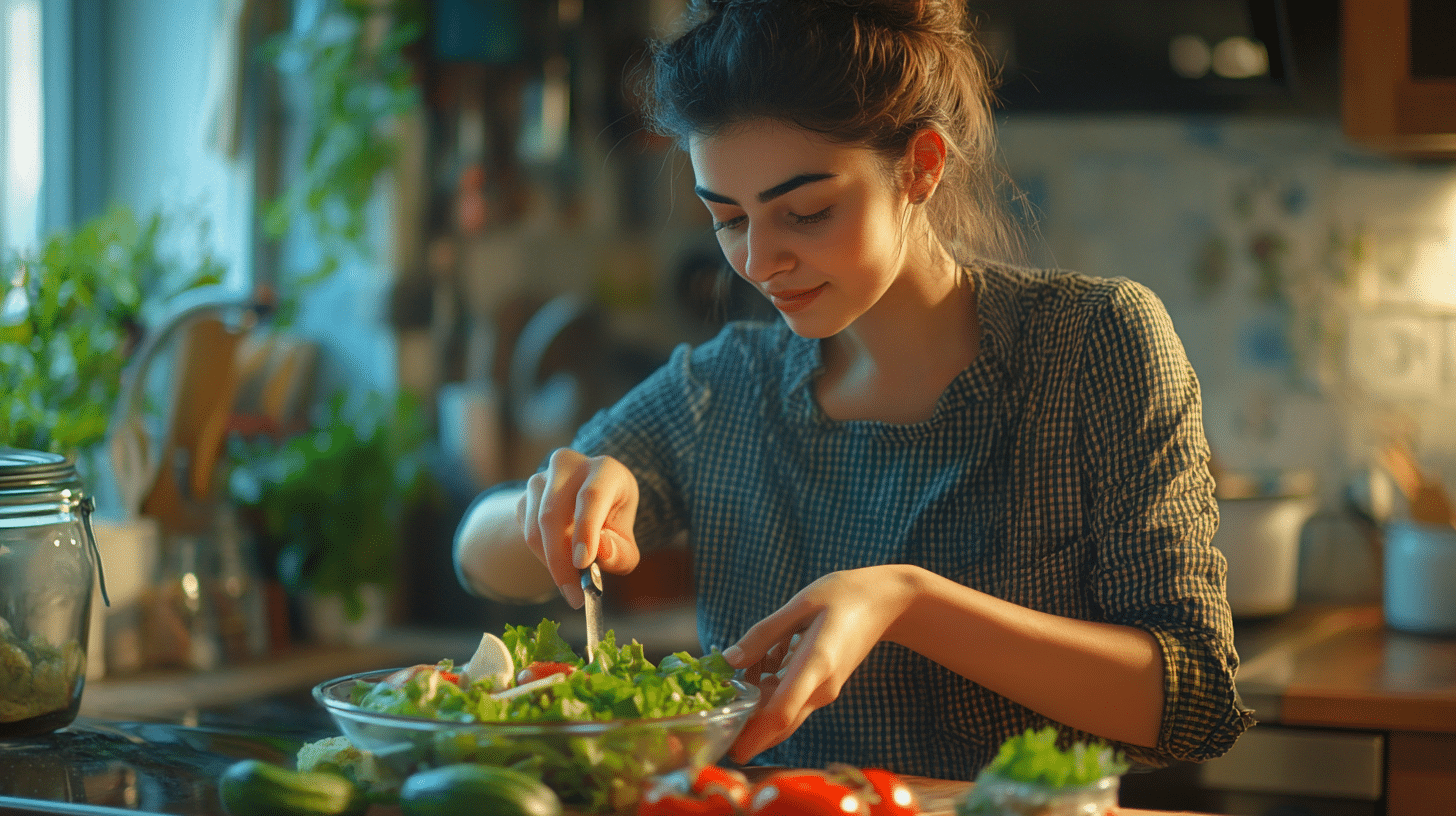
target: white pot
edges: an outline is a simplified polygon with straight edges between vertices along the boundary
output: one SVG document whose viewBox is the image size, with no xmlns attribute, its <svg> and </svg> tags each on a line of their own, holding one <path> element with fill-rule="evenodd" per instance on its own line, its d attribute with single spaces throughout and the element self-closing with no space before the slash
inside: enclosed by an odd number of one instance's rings
<svg viewBox="0 0 1456 816">
<path fill-rule="evenodd" d="M 1232 613 L 1235 618 L 1267 617 L 1284 613 L 1293 608 L 1297 596 L 1299 548 L 1301 528 L 1317 508 L 1318 502 L 1314 496 L 1219 498 L 1220 524 L 1212 543 L 1224 554 L 1228 563 L 1227 592 Z"/>
<path fill-rule="evenodd" d="M 364 606 L 363 615 L 357 620 L 349 620 L 346 614 L 343 600 L 338 594 L 325 594 L 305 593 L 302 597 L 309 632 L 315 642 L 325 645 L 359 646 L 373 641 L 383 628 L 388 616 L 389 595 L 383 587 L 370 583 L 359 588 Z"/>
</svg>

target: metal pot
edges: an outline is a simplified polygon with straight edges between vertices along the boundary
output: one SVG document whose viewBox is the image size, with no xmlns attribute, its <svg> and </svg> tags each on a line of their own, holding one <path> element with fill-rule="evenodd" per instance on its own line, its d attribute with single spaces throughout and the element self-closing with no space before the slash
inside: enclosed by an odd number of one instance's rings
<svg viewBox="0 0 1456 816">
<path fill-rule="evenodd" d="M 1232 614 L 1236 618 L 1257 618 L 1283 614 L 1293 608 L 1297 597 L 1300 538 L 1302 527 L 1317 508 L 1318 500 L 1312 495 L 1256 496 L 1219 499 L 1220 523 L 1213 541 L 1228 561 L 1227 592 Z"/>
</svg>

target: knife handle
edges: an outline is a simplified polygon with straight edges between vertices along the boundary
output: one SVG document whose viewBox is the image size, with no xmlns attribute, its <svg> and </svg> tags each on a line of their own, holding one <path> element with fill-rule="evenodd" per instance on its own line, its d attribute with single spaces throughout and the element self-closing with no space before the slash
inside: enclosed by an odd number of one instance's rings
<svg viewBox="0 0 1456 816">
<path fill-rule="evenodd" d="M 581 570 L 581 586 L 584 592 L 592 592 L 597 595 L 601 595 L 603 591 L 602 575 L 599 567 L 595 561 L 589 567 Z"/>
</svg>

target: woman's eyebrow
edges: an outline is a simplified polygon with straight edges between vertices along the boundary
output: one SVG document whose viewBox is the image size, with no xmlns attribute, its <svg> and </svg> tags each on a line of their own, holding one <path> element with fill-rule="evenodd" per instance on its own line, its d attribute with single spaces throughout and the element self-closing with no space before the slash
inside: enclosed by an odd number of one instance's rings
<svg viewBox="0 0 1456 816">
<path fill-rule="evenodd" d="M 760 203 L 766 203 L 797 188 L 806 184 L 835 177 L 835 173 L 807 173 L 798 175 L 786 181 L 776 185 L 758 194 L 757 198 Z M 696 195 L 706 200 L 728 205 L 738 205 L 737 201 L 707 189 L 699 185 L 694 187 Z"/>
</svg>

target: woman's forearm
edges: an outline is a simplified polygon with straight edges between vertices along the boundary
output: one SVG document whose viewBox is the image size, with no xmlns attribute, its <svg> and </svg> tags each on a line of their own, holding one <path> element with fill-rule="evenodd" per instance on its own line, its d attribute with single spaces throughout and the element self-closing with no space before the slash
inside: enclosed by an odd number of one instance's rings
<svg viewBox="0 0 1456 816">
<path fill-rule="evenodd" d="M 886 636 L 985 687 L 1065 725 L 1112 740 L 1143 746 L 1156 746 L 1162 716 L 1164 671 L 1161 651 L 1152 635 L 1139 628 L 1071 619 L 1027 609 L 967 587 L 918 567 L 905 567 L 901 577 L 913 584 L 913 601 Z"/>
<path fill-rule="evenodd" d="M 453 554 L 457 576 L 465 589 L 480 596 L 509 603 L 540 603 L 551 599 L 559 593 L 546 568 L 526 546 L 516 514 L 516 507 L 521 495 L 520 490 L 501 490 L 479 501 L 469 510 L 457 529 Z"/>
</svg>

